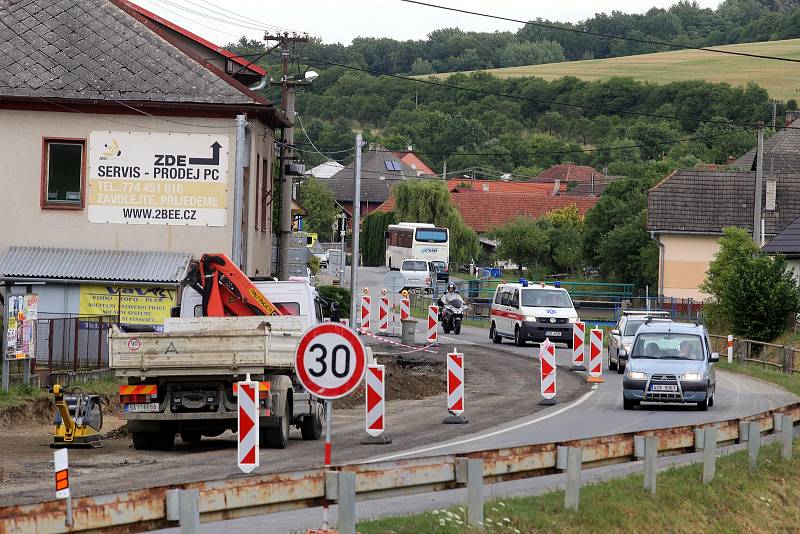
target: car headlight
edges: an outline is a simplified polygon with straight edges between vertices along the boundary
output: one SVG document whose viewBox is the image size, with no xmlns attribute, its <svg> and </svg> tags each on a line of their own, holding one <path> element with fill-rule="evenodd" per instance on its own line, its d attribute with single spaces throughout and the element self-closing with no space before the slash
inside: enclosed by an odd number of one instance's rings
<svg viewBox="0 0 800 534">
<path fill-rule="evenodd" d="M 534 316 L 525 316 L 525 321 L 532 322 L 536 322 L 537 318 Z"/>
<path fill-rule="evenodd" d="M 699 381 L 703 380 L 703 375 L 700 373 L 686 373 L 682 375 L 681 376 L 681 380 L 684 381 Z"/>
<path fill-rule="evenodd" d="M 577 322 L 577 318 L 575 317 L 571 317 L 569 318 L 568 319 L 568 323 L 573 323 Z"/>
<path fill-rule="evenodd" d="M 648 376 L 647 373 L 641 372 L 632 371 L 628 371 L 627 374 L 628 378 L 636 380 L 647 380 Z"/>
</svg>

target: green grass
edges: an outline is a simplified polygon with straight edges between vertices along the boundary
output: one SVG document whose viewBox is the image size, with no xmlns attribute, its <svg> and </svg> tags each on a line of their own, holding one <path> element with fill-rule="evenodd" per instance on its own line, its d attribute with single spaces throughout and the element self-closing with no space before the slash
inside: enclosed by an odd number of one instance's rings
<svg viewBox="0 0 800 534">
<path fill-rule="evenodd" d="M 664 84 L 684 80 L 704 80 L 710 82 L 726 82 L 735 86 L 741 86 L 752 80 L 768 91 L 771 97 L 786 100 L 798 97 L 796 79 L 787 73 L 787 68 L 784 62 L 712 53 L 694 50 L 675 51 L 614 58 L 493 69 L 488 71 L 499 77 L 518 77 L 535 76 L 550 80 L 570 75 L 586 80 L 604 80 L 614 77 L 629 77 L 639 80 Z M 738 44 L 715 47 L 719 49 L 800 59 L 800 39 Z M 450 74 L 440 74 L 444 78 Z"/>
<path fill-rule="evenodd" d="M 789 374 L 776 370 L 762 366 L 756 363 L 750 364 L 735 362 L 732 364 L 727 364 L 726 357 L 723 353 L 721 356 L 722 360 L 717 365 L 719 369 L 727 370 L 743 374 L 775 384 L 795 394 L 800 396 L 800 374 Z"/>
<path fill-rule="evenodd" d="M 523 532 L 731 532 L 795 532 L 800 524 L 800 508 L 796 505 L 800 497 L 800 459 L 796 454 L 791 461 L 781 460 L 777 446 L 771 445 L 761 449 L 758 470 L 750 471 L 745 451 L 718 458 L 716 479 L 706 487 L 701 483 L 702 465 L 698 464 L 666 470 L 658 474 L 656 497 L 643 492 L 643 476 L 638 474 L 593 485 L 586 485 L 581 489 L 579 513 L 563 509 L 564 492 L 558 491 L 532 497 L 503 499 L 487 502 L 484 510 L 485 528 L 468 528 L 462 525 L 466 513 L 460 507 L 412 516 L 389 518 L 359 523 L 357 530 L 363 534 L 409 534 L 413 533 L 452 534 L 467 532 Z"/>
<path fill-rule="evenodd" d="M 51 395 L 46 390 L 22 385 L 15 385 L 10 387 L 8 391 L 4 391 L 0 390 L 0 411 L 10 409 L 42 396 Z M 119 386 L 125 384 L 124 380 L 112 376 L 80 384 L 74 384 L 79 387 L 86 393 L 105 395 L 112 397 L 117 394 Z M 66 391 L 71 390 L 73 386 L 67 386 Z"/>
</svg>

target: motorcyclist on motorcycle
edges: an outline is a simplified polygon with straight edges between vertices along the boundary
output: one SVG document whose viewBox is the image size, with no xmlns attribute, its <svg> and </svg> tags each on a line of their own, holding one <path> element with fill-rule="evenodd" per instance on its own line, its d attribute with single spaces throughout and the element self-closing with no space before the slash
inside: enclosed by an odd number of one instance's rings
<svg viewBox="0 0 800 534">
<path fill-rule="evenodd" d="M 445 332 L 448 333 L 452 330 L 455 334 L 459 334 L 461 329 L 461 322 L 463 315 L 464 300 L 457 291 L 454 283 L 448 283 L 447 290 L 439 299 L 440 311 L 440 321 Z"/>
<path fill-rule="evenodd" d="M 447 290 L 444 294 L 442 298 L 444 305 L 455 300 L 461 300 L 463 303 L 463 299 L 457 291 L 454 283 L 448 283 Z"/>
</svg>

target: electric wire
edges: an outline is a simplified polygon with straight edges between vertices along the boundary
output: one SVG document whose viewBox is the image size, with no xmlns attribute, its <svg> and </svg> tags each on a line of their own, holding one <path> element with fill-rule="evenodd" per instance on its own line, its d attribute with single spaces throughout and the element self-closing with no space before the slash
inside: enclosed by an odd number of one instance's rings
<svg viewBox="0 0 800 534">
<path fill-rule="evenodd" d="M 563 31 L 611 39 L 615 39 L 647 44 L 671 47 L 675 48 L 708 52 L 761 59 L 789 62 L 800 63 L 800 59 L 763 55 L 711 48 L 694 46 L 668 42 L 615 35 L 569 27 L 565 27 L 533 21 L 517 19 L 475 11 L 423 2 L 418 0 L 401 0 L 402 2 L 449 11 L 523 24 L 553 30 Z"/>
</svg>

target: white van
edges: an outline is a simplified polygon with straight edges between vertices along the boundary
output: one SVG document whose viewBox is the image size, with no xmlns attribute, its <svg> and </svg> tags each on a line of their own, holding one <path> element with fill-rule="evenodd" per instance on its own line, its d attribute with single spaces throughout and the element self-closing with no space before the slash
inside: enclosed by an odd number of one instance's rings
<svg viewBox="0 0 800 534">
<path fill-rule="evenodd" d="M 530 284 L 524 280 L 519 283 L 499 284 L 496 289 L 490 312 L 491 327 L 489 337 L 495 343 L 501 343 L 503 338 L 513 339 L 517 346 L 524 346 L 527 341 L 542 342 L 547 338 L 554 343 L 565 343 L 571 348 L 573 324 L 579 319 L 569 294 L 565 289 L 541 284 Z"/>
</svg>

